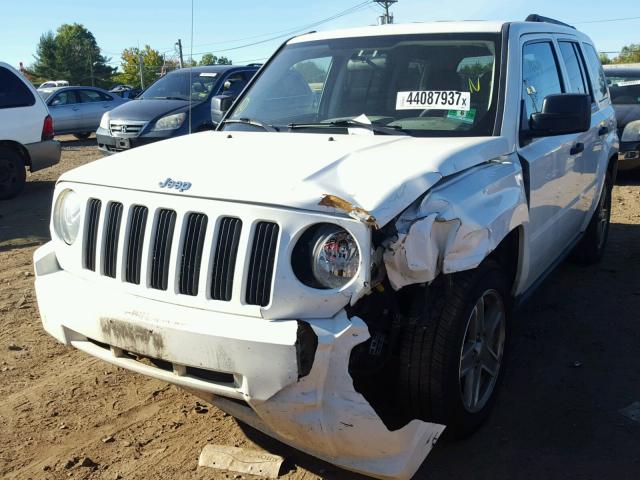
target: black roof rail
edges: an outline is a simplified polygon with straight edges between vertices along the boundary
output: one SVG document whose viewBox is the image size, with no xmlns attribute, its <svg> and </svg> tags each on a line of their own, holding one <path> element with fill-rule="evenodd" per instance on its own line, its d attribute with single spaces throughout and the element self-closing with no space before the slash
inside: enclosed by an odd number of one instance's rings
<svg viewBox="0 0 640 480">
<path fill-rule="evenodd" d="M 264 64 L 260 63 L 250 63 L 245 66 L 249 67 L 260 67 Z"/>
<path fill-rule="evenodd" d="M 573 29 L 577 29 L 575 27 L 566 23 L 547 17 L 542 16 L 537 14 L 531 14 L 526 17 L 525 21 L 530 22 L 541 22 L 554 24 L 568 27 Z"/>
</svg>

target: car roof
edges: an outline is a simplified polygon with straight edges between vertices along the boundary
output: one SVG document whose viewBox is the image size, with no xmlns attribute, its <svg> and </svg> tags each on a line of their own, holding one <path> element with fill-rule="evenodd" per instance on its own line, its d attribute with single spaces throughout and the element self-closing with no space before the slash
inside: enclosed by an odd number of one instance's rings
<svg viewBox="0 0 640 480">
<path fill-rule="evenodd" d="M 635 63 L 631 64 L 623 64 L 605 65 L 603 66 L 606 74 L 630 75 L 640 75 L 640 63 Z"/>
<path fill-rule="evenodd" d="M 515 27 L 522 33 L 570 33 L 575 35 L 579 32 L 571 26 L 545 22 L 524 21 L 520 22 L 500 21 L 474 21 L 454 21 L 420 22 L 405 24 L 389 24 L 319 32 L 313 32 L 295 37 L 287 43 L 292 44 L 320 40 L 373 36 L 424 34 L 472 33 L 500 33 L 506 25 Z"/>
</svg>

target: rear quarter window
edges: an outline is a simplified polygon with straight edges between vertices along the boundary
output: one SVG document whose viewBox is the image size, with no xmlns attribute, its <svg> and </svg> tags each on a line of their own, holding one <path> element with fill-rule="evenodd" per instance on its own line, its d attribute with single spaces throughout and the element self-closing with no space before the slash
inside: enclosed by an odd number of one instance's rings
<svg viewBox="0 0 640 480">
<path fill-rule="evenodd" d="M 594 48 L 594 47 L 587 43 L 583 43 L 583 47 L 588 65 L 591 73 L 593 92 L 596 101 L 600 102 L 609 96 L 606 77 L 597 53 Z"/>
<path fill-rule="evenodd" d="M 0 67 L 0 109 L 9 108 L 27 107 L 34 105 L 36 100 L 30 89 L 12 72 L 4 67 Z"/>
</svg>

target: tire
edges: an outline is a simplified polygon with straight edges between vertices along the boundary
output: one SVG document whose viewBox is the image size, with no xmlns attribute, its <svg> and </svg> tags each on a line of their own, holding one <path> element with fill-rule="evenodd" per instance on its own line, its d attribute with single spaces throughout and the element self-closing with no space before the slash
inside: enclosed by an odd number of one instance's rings
<svg viewBox="0 0 640 480">
<path fill-rule="evenodd" d="M 23 189 L 26 179 L 26 169 L 22 157 L 14 150 L 7 147 L 0 146 L 0 200 L 10 199 L 18 195 Z"/>
<path fill-rule="evenodd" d="M 86 132 L 84 133 L 79 133 L 73 134 L 76 139 L 81 140 L 85 140 L 89 138 L 91 134 L 91 132 Z"/>
<path fill-rule="evenodd" d="M 576 247 L 571 257 L 576 262 L 588 265 L 598 263 L 603 257 L 606 247 L 609 231 L 611 208 L 611 196 L 613 187 L 610 175 L 608 172 L 605 177 L 605 181 L 602 192 L 595 211 L 584 235 Z"/>
<path fill-rule="evenodd" d="M 399 380 L 401 405 L 410 417 L 445 425 L 449 433 L 459 438 L 473 433 L 488 416 L 494 403 L 504 366 L 508 321 L 510 313 L 511 301 L 506 278 L 499 265 L 492 260 L 486 260 L 477 269 L 452 275 L 446 279 L 442 278 L 426 289 L 426 297 L 417 302 L 427 306 L 416 310 L 415 322 L 407 327 L 401 339 L 401 356 Z M 484 300 L 485 318 L 493 319 L 493 332 L 482 331 L 481 335 L 472 335 L 478 320 L 476 305 L 480 306 L 480 299 Z M 481 364 L 475 363 L 481 359 L 493 368 L 493 376 Z"/>
</svg>

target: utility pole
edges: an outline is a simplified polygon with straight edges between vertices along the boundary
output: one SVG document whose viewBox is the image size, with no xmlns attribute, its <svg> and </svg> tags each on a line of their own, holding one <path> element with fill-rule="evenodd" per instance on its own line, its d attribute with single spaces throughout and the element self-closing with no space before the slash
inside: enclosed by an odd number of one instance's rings
<svg viewBox="0 0 640 480">
<path fill-rule="evenodd" d="M 90 69 L 91 81 L 91 85 L 94 86 L 95 86 L 94 73 L 92 55 L 91 50 L 90 48 L 89 53 Z"/>
<path fill-rule="evenodd" d="M 143 67 L 143 58 L 142 53 L 143 52 L 139 51 L 139 71 L 140 75 L 141 89 L 144 90 L 145 86 L 144 87 Z"/>
<path fill-rule="evenodd" d="M 181 39 L 178 39 L 176 46 L 178 47 L 179 57 L 179 67 L 182 68 L 183 68 L 184 63 L 183 60 L 183 55 Z"/>
<path fill-rule="evenodd" d="M 385 9 L 385 14 L 379 17 L 380 24 L 389 24 L 393 23 L 393 14 L 388 11 L 391 5 L 398 2 L 398 0 L 373 0 Z"/>
</svg>

